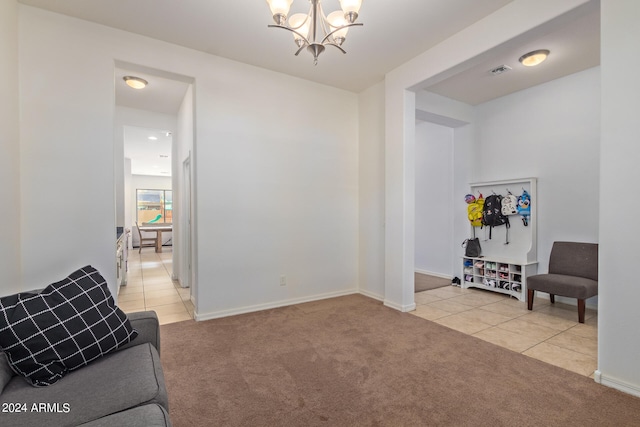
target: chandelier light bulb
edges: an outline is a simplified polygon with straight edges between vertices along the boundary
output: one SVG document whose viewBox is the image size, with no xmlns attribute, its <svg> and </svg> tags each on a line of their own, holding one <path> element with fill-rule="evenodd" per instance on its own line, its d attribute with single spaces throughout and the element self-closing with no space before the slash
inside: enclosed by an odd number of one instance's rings
<svg viewBox="0 0 640 427">
<path fill-rule="evenodd" d="M 335 39 L 337 44 L 340 45 L 344 42 L 349 28 L 347 27 L 336 31 L 335 30 L 348 24 L 343 12 L 341 11 L 334 11 L 327 16 L 327 20 L 329 23 L 331 31 L 335 31 L 332 36 Z"/>
<path fill-rule="evenodd" d="M 349 23 L 353 23 L 357 19 L 360 8 L 361 8 L 362 0 L 340 0 L 340 5 L 344 13 L 345 17 Z"/>
<path fill-rule="evenodd" d="M 308 37 L 310 26 L 310 17 L 307 15 L 302 13 L 298 13 L 293 15 L 289 18 L 289 24 L 290 28 L 296 31 L 293 34 L 294 39 L 299 47 L 303 44 Z M 301 34 L 304 38 L 304 39 L 300 36 Z"/>
<path fill-rule="evenodd" d="M 288 14 L 293 0 L 265 0 L 269 5 L 274 21 L 279 25 L 283 25 L 286 20 Z"/>
</svg>

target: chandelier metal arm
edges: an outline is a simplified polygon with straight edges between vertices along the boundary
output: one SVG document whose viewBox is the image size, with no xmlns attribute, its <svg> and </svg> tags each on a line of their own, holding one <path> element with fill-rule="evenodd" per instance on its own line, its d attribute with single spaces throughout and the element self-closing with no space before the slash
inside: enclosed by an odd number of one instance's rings
<svg viewBox="0 0 640 427">
<path fill-rule="evenodd" d="M 352 24 L 347 24 L 337 28 L 330 32 L 324 37 L 320 43 L 323 44 L 334 44 L 332 43 L 325 43 L 333 34 L 345 28 L 351 27 L 354 26 L 363 26 L 363 23 L 350 23 Z"/>
<path fill-rule="evenodd" d="M 284 25 L 283 25 L 272 24 L 267 26 L 270 28 L 279 28 L 290 31 L 291 32 L 296 34 L 302 38 L 304 42 L 304 45 L 309 45 L 310 43 L 306 36 L 305 36 L 299 32 L 294 29 Z"/>
<path fill-rule="evenodd" d="M 347 53 L 342 47 L 335 43 L 331 42 L 327 43 L 325 43 L 322 45 L 327 46 L 331 46 L 335 47 L 340 50 L 343 54 L 345 54 Z"/>
<path fill-rule="evenodd" d="M 295 56 L 298 56 L 301 51 L 308 46 L 310 45 L 307 43 L 304 44 L 302 44 L 302 46 L 295 52 Z"/>
</svg>

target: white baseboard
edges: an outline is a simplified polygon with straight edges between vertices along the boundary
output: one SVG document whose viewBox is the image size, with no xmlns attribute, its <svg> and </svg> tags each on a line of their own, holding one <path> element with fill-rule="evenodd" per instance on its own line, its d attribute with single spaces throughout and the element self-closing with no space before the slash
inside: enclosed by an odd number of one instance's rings
<svg viewBox="0 0 640 427">
<path fill-rule="evenodd" d="M 360 289 L 359 292 L 361 294 L 368 297 L 382 302 L 383 300 L 384 302 L 384 296 L 382 295 L 365 290 Z"/>
<path fill-rule="evenodd" d="M 615 379 L 609 378 L 601 373 L 601 371 L 597 370 L 594 373 L 594 380 L 598 383 L 605 386 L 616 389 L 625 393 L 638 397 L 640 397 L 640 386 L 636 385 L 632 385 Z"/>
<path fill-rule="evenodd" d="M 354 288 L 354 289 L 329 293 L 313 295 L 311 296 L 278 301 L 270 303 L 242 307 L 200 314 L 198 313 L 194 313 L 194 317 L 196 321 L 200 321 L 213 319 L 237 315 L 265 310 L 293 305 L 308 302 L 343 296 L 354 294 L 359 294 L 358 290 Z"/>
<path fill-rule="evenodd" d="M 440 273 L 431 272 L 426 270 L 418 269 L 416 267 L 415 272 L 416 273 L 423 274 L 433 276 L 451 280 L 452 278 L 453 280 L 453 276 Z"/>
<path fill-rule="evenodd" d="M 384 300 L 382 304 L 386 306 L 402 312 L 407 312 L 414 311 L 416 308 L 416 304 L 414 303 L 406 305 L 400 305 L 388 300 Z"/>
</svg>

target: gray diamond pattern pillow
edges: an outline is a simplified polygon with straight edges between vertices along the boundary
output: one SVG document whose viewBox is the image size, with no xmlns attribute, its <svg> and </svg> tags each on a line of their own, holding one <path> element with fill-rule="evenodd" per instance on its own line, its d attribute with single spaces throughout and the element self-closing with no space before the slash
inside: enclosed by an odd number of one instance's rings
<svg viewBox="0 0 640 427">
<path fill-rule="evenodd" d="M 16 373 L 25 377 L 35 386 L 45 386 L 53 384 L 70 371 L 80 368 L 127 343 L 137 336 L 127 317 L 115 304 L 104 279 L 94 267 L 87 266 L 74 272 L 62 281 L 50 285 L 39 293 L 22 293 L 0 298 L 0 347 L 5 353 L 10 366 Z"/>
</svg>

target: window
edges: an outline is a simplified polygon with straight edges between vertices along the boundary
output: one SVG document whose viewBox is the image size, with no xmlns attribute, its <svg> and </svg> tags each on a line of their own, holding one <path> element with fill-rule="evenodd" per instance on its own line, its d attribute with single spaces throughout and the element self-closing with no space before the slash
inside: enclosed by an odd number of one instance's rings
<svg viewBox="0 0 640 427">
<path fill-rule="evenodd" d="M 136 218 L 138 223 L 172 223 L 172 190 L 166 190 L 136 189 L 136 196 L 137 216 Z"/>
</svg>

